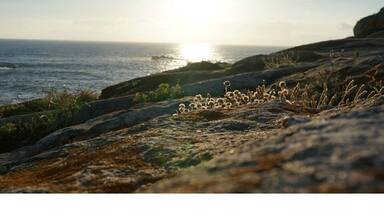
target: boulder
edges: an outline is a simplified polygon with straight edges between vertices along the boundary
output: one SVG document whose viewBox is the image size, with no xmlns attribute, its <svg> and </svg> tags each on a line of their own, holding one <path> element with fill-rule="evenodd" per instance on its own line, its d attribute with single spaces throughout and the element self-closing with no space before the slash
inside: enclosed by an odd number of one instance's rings
<svg viewBox="0 0 384 216">
<path fill-rule="evenodd" d="M 384 8 L 382 9 L 381 9 L 379 13 L 366 17 L 357 22 L 356 26 L 354 28 L 354 34 L 356 38 L 364 38 L 374 33 L 384 30 Z"/>
<path fill-rule="evenodd" d="M 268 55 L 257 55 L 250 57 L 244 59 L 237 62 L 232 66 L 232 70 L 230 70 L 234 73 L 244 72 L 259 71 L 263 70 L 266 68 L 265 63 L 265 59 L 272 58 L 278 58 L 281 56 L 287 55 L 291 58 L 298 63 L 307 62 L 311 62 L 319 60 L 324 58 L 324 56 L 312 51 L 305 51 L 299 50 L 297 51 L 283 51 L 275 53 Z"/>
<path fill-rule="evenodd" d="M 173 101 L 161 103 L 147 107 L 116 112 L 106 114 L 90 120 L 85 123 L 61 129 L 41 139 L 33 145 L 23 147 L 12 152 L 3 154 L 0 154 L 0 165 L 18 164 L 22 162 L 27 158 L 48 150 L 54 147 L 60 146 L 75 141 L 79 141 L 96 137 L 101 134 L 126 128 L 136 125 L 160 116 L 174 113 L 177 109 L 179 104 L 185 101 L 179 100 L 181 101 Z"/>
<path fill-rule="evenodd" d="M 384 30 L 380 31 L 379 31 L 369 35 L 369 36 L 366 37 L 369 38 L 384 38 Z"/>
<path fill-rule="evenodd" d="M 106 88 L 102 90 L 100 98 L 102 99 L 106 99 L 131 95 L 133 95 L 139 92 L 143 92 L 156 90 L 161 83 L 166 83 L 172 86 L 178 84 L 183 85 L 191 83 L 198 82 L 203 80 L 216 78 L 227 75 L 229 73 L 226 68 L 230 65 L 226 63 L 212 63 L 203 61 L 198 63 L 191 63 L 184 67 L 178 69 L 167 71 L 160 73 L 134 79 L 112 86 Z"/>
<path fill-rule="evenodd" d="M 263 142 L 250 140 L 243 144 L 244 150 L 230 154 L 226 154 L 202 165 L 183 172 L 172 178 L 162 180 L 139 192 L 160 193 L 291 193 L 314 193 L 379 192 L 383 191 L 384 149 L 382 145 L 384 141 L 384 136 L 376 132 L 384 130 L 383 99 L 382 97 L 351 110 L 325 112 L 318 115 L 315 119 L 310 121 L 306 120 L 279 133 L 269 136 Z"/>
</svg>

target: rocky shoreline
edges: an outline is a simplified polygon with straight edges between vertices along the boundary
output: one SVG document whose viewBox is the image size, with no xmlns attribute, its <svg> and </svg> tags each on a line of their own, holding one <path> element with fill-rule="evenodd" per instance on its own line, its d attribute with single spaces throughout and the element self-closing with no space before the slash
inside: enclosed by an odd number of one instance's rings
<svg viewBox="0 0 384 216">
<path fill-rule="evenodd" d="M 247 58 L 232 65 L 206 62 L 192 64 L 179 69 L 132 80 L 104 89 L 97 101 L 87 101 L 84 105 L 71 112 L 70 121 L 33 142 L 19 143 L 17 147 L 11 146 L 0 154 L 0 193 L 118 193 L 219 192 L 384 192 L 384 84 L 384 42 L 382 20 L 384 13 L 383 8 L 379 13 L 363 19 L 355 26 L 355 37 L 299 46 L 268 55 L 258 55 Z M 208 95 L 214 99 L 228 93 L 223 85 L 227 80 L 231 83 L 230 90 L 239 90 L 245 95 L 261 86 L 268 89 L 269 99 L 258 102 L 247 101 L 235 107 L 231 106 L 202 109 L 192 107 L 190 112 L 176 114 L 180 104 L 188 104 L 195 99 L 195 95 Z M 50 110 L 0 117 L 0 134 L 8 132 L 6 125 L 29 121 L 37 116 L 47 116 L 60 111 Z M 302 86 L 301 99 L 288 97 L 288 92 L 294 91 L 295 86 Z M 173 89 L 182 92 L 182 97 L 173 97 Z M 162 84 L 166 84 L 166 94 L 159 89 Z M 287 86 L 287 94 L 283 90 L 281 83 Z M 307 94 L 308 101 L 304 101 L 302 94 Z M 276 88 L 275 96 L 270 92 Z"/>
</svg>

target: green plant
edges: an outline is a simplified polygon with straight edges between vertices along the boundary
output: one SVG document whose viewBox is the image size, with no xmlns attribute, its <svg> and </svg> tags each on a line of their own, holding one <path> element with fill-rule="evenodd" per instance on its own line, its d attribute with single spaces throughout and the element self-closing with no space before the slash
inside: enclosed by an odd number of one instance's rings
<svg viewBox="0 0 384 216">
<path fill-rule="evenodd" d="M 297 64 L 297 59 L 295 59 L 293 54 L 287 53 L 283 53 L 279 54 L 263 58 L 263 60 L 266 69 L 274 69 L 279 68 L 285 66 L 293 66 Z"/>
<path fill-rule="evenodd" d="M 174 99 L 179 98 L 183 96 L 183 92 L 181 87 L 178 83 L 174 86 L 170 86 L 169 84 L 162 83 L 164 84 L 160 84 L 156 90 L 145 93 L 136 93 L 135 98 L 134 96 L 134 101 L 138 103 L 141 102 L 154 102 L 161 101 L 169 99 Z"/>
<path fill-rule="evenodd" d="M 64 120 L 64 114 L 49 114 L 38 116 L 38 115 L 33 117 L 27 121 L 11 123 L 6 124 L 0 127 L 0 152 L 5 152 L 9 151 L 28 145 L 32 144 L 50 133 L 60 128 L 67 126 L 67 124 Z"/>
<path fill-rule="evenodd" d="M 51 90 L 46 93 L 46 97 L 24 103 L 0 107 L 0 117 L 4 117 L 23 114 L 30 114 L 30 117 L 21 121 L 16 121 L 12 123 L 6 124 L 0 127 L 0 152 L 6 152 L 28 145 L 32 144 L 47 135 L 61 128 L 67 127 L 73 123 L 73 117 L 83 106 L 86 103 L 97 99 L 97 95 L 95 92 L 87 90 L 82 90 L 77 93 L 72 93 L 68 91 L 59 92 L 54 90 Z"/>
<path fill-rule="evenodd" d="M 58 91 L 54 89 L 50 89 L 44 92 L 46 96 L 40 99 L 37 99 L 18 104 L 14 104 L 10 105 L 0 106 L 0 118 L 8 117 L 10 116 L 28 114 L 38 112 L 48 111 L 53 110 L 67 110 L 75 108 L 83 105 L 84 104 L 98 99 L 98 95 L 96 92 L 89 90 L 81 90 L 77 92 L 72 93 L 67 90 L 62 91 Z"/>
<path fill-rule="evenodd" d="M 9 124 L 6 124 L 0 127 L 0 137 L 9 137 L 15 135 L 17 133 L 17 129 L 16 125 L 12 123 L 7 123 Z"/>
</svg>

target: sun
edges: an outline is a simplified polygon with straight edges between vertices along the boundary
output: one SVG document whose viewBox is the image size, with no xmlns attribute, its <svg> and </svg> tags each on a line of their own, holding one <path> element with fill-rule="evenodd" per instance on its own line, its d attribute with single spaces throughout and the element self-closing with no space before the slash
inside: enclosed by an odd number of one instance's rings
<svg viewBox="0 0 384 216">
<path fill-rule="evenodd" d="M 179 43 L 186 43 L 190 44 L 203 43 L 214 43 L 218 40 L 213 39 L 224 25 L 227 12 L 230 8 L 229 0 L 168 0 L 171 3 L 170 7 L 171 11 L 167 18 L 170 25 L 166 27 L 171 30 L 169 33 L 170 37 L 175 37 L 175 41 Z M 182 49 L 187 50 L 182 53 L 191 57 L 191 53 L 197 53 L 196 48 L 187 47 Z M 208 56 L 209 50 L 204 46 L 199 45 L 197 46 L 192 46 L 198 48 L 197 50 L 205 50 L 203 51 L 198 51 L 201 53 L 205 52 L 204 56 Z"/>
<path fill-rule="evenodd" d="M 178 21 L 198 23 L 209 22 L 215 17 L 216 17 L 220 3 L 218 0 L 173 0 L 173 2 L 174 10 L 177 15 Z"/>
</svg>

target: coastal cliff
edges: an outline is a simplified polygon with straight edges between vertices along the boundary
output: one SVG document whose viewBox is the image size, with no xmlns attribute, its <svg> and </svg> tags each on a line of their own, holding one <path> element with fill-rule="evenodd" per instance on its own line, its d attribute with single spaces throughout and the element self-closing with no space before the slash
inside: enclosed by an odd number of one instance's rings
<svg viewBox="0 0 384 216">
<path fill-rule="evenodd" d="M 35 109 L 32 103 L 24 104 L 31 112 L 4 115 L 0 119 L 0 128 L 2 151 L 0 155 L 0 192 L 138 192 L 142 193 L 155 192 L 384 192 L 384 40 L 382 22 L 383 8 L 379 13 L 359 21 L 355 28 L 355 37 L 299 46 L 268 55 L 257 55 L 242 60 L 232 65 L 206 62 L 190 64 L 183 68 L 132 80 L 104 89 L 99 99 L 77 97 L 73 101 L 82 101 L 81 106 L 64 113 L 60 109 L 42 110 Z M 38 126 L 46 131 L 31 139 L 22 139 L 10 142 L 6 136 L 20 124 L 27 122 L 35 124 L 36 118 L 41 122 L 50 122 L 43 126 Z M 67 121 L 48 121 L 50 115 Z"/>
</svg>

